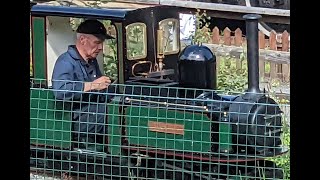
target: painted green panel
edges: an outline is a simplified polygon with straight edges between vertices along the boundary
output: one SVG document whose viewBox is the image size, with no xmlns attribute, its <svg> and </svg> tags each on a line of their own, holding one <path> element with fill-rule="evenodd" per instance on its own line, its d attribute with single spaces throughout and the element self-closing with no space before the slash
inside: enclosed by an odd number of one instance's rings
<svg viewBox="0 0 320 180">
<path fill-rule="evenodd" d="M 45 36 L 46 36 L 45 18 L 43 17 L 33 17 L 33 30 L 32 28 L 33 34 L 33 54 L 34 70 L 33 68 L 35 78 L 45 79 L 46 77 L 46 62 L 45 64 L 46 59 L 45 55 L 46 49 L 46 40 Z"/>
<path fill-rule="evenodd" d="M 70 108 L 61 102 L 56 101 L 51 90 L 45 89 L 31 89 L 30 114 L 30 139 L 31 143 L 38 144 L 43 144 L 66 148 L 70 147 L 71 139 L 71 115 Z"/>
<path fill-rule="evenodd" d="M 219 127 L 219 151 L 223 153 L 228 153 L 232 151 L 232 135 L 231 126 L 229 122 L 220 122 Z"/>
<path fill-rule="evenodd" d="M 125 113 L 126 125 L 126 131 L 128 138 L 129 143 L 132 144 L 140 145 L 158 148 L 163 149 L 172 149 L 180 151 L 197 152 L 209 152 L 211 149 L 211 135 L 210 131 L 211 123 L 209 118 L 204 114 L 192 112 L 173 110 L 162 109 L 143 107 L 128 107 Z M 160 122 L 176 124 L 184 126 L 184 135 L 159 132 L 150 131 L 148 124 L 150 121 L 156 122 Z"/>
<path fill-rule="evenodd" d="M 115 97 L 113 101 L 108 104 L 108 135 L 109 139 L 108 141 L 109 153 L 113 155 L 119 155 L 121 151 L 121 127 L 119 112 L 119 103 L 120 97 Z"/>
</svg>

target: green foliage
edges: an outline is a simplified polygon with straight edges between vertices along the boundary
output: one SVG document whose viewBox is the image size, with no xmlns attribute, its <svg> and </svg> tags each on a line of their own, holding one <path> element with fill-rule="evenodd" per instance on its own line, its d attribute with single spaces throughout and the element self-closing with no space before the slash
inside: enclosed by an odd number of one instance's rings
<svg viewBox="0 0 320 180">
<path fill-rule="evenodd" d="M 75 31 L 79 25 L 80 23 L 84 21 L 84 18 L 70 18 L 70 24 L 71 28 Z"/>
<path fill-rule="evenodd" d="M 231 92 L 242 92 L 246 90 L 248 85 L 248 80 L 247 75 L 248 77 L 247 65 L 247 61 L 245 60 L 236 60 L 236 59 L 229 56 L 225 56 L 227 57 L 221 57 L 220 60 L 220 64 L 217 68 L 218 73 L 217 74 L 217 89 L 226 92 L 226 93 Z M 236 65 L 236 61 L 241 61 L 242 67 L 241 69 L 237 69 Z"/>
<path fill-rule="evenodd" d="M 240 61 L 230 56 L 221 57 L 219 67 L 217 67 L 217 86 L 218 90 L 221 90 L 225 92 L 242 92 L 246 89 L 248 84 L 247 81 L 247 68 L 245 56 L 245 50 L 240 56 L 240 60 L 242 64 L 242 69 L 237 69 L 236 65 L 236 61 Z M 205 9 L 202 13 L 199 9 L 198 9 L 195 15 L 196 17 L 196 28 L 195 33 L 191 37 L 193 44 L 197 44 L 206 43 L 210 42 L 211 36 L 211 32 L 209 28 L 209 24 L 208 20 L 210 20 L 210 16 L 207 16 Z"/>
<path fill-rule="evenodd" d="M 112 0 L 93 0 L 95 1 L 83 2 L 83 4 L 84 2 L 86 6 L 96 8 L 100 8 L 102 4 L 102 3 L 114 1 Z"/>
<path fill-rule="evenodd" d="M 117 62 L 118 64 L 117 57 L 117 43 L 116 39 L 109 39 L 111 40 L 106 40 L 104 43 L 104 50 L 103 52 L 104 62 L 103 64 L 104 74 L 114 80 L 115 79 L 117 78 Z M 103 23 L 107 30 L 109 30 L 108 34 L 113 34 L 110 32 L 114 32 L 116 31 L 114 25 L 112 25 L 110 20 L 105 20 L 107 21 L 103 21 Z"/>
<path fill-rule="evenodd" d="M 287 115 L 283 115 L 282 118 L 282 125 L 283 123 L 282 132 L 282 137 L 281 135 L 282 142 L 282 146 L 286 148 L 288 148 L 288 153 L 285 154 L 278 157 L 273 157 L 268 159 L 274 162 L 275 162 L 278 167 L 283 169 L 284 179 L 290 179 L 290 129 L 288 117 Z M 270 98 L 274 99 L 279 105 L 280 107 L 286 105 L 290 104 L 290 101 L 284 98 L 280 98 L 275 96 L 275 92 L 271 92 L 270 94 Z M 272 86 L 277 86 L 272 81 Z"/>
<path fill-rule="evenodd" d="M 209 28 L 208 28 L 210 23 L 205 21 L 210 20 L 210 16 L 207 16 L 205 9 L 202 13 L 199 9 L 198 9 L 195 15 L 196 17 L 196 29 L 194 35 L 191 35 L 191 37 L 193 44 L 195 44 L 206 43 L 210 41 L 211 37 L 211 32 Z"/>
<path fill-rule="evenodd" d="M 284 176 L 284 179 L 290 179 L 290 127 L 288 126 L 287 117 L 284 116 L 283 119 L 283 127 L 282 131 L 283 131 L 281 139 L 282 139 L 282 143 L 284 147 L 289 148 L 288 152 L 286 154 L 276 157 L 269 158 L 269 160 L 273 161 L 279 168 L 282 168 Z"/>
<path fill-rule="evenodd" d="M 290 151 L 286 154 L 275 158 L 271 158 L 269 159 L 273 161 L 274 162 L 275 162 L 278 167 L 283 169 L 284 179 L 288 179 L 289 180 L 290 178 Z M 290 139 L 290 132 L 286 133 L 285 132 L 284 138 L 289 139 Z M 290 144 L 290 140 L 288 140 L 289 142 Z"/>
<path fill-rule="evenodd" d="M 107 42 L 106 40 L 104 47 L 110 48 L 108 53 L 104 52 L 103 57 L 104 55 L 104 65 L 103 63 L 104 74 L 112 79 L 116 79 L 117 77 L 117 62 L 118 64 L 117 57 L 117 51 L 116 44 L 117 46 L 116 40 L 108 40 Z"/>
</svg>

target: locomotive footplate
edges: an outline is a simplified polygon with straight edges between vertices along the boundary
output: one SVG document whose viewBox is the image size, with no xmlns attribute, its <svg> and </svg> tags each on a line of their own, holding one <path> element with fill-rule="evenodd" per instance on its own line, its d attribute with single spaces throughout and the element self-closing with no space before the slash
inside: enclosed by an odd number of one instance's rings
<svg viewBox="0 0 320 180">
<path fill-rule="evenodd" d="M 109 154 L 81 149 L 69 150 L 50 149 L 46 148 L 38 148 L 31 148 L 30 168 L 37 169 L 45 169 L 49 172 L 51 171 L 58 174 L 66 173 L 72 176 L 76 176 L 78 177 L 94 175 L 96 179 L 96 177 L 108 178 L 115 179 L 128 179 L 128 167 L 130 166 L 128 163 L 128 157 L 120 156 L 113 156 Z"/>
<path fill-rule="evenodd" d="M 137 149 L 133 148 L 128 149 L 130 154 L 138 154 L 141 156 L 131 158 L 132 164 L 136 164 L 133 172 L 135 176 L 145 178 L 168 179 L 182 180 L 185 179 L 237 179 L 246 176 L 257 178 L 262 178 L 256 169 L 262 168 L 266 168 L 265 177 L 274 179 L 283 178 L 282 170 L 277 167 L 275 163 L 264 158 L 249 157 L 241 154 L 227 157 L 219 156 L 221 157 L 202 155 L 202 156 L 189 153 L 190 154 L 185 153 L 184 156 L 179 156 L 177 152 L 160 151 L 143 151 L 141 146 Z"/>
<path fill-rule="evenodd" d="M 142 77 L 136 76 L 138 77 L 132 77 L 128 78 L 132 81 L 133 80 L 138 81 L 149 82 L 164 83 L 171 83 L 175 81 L 168 79 L 161 79 L 153 77 Z"/>
<path fill-rule="evenodd" d="M 153 156 L 164 157 L 171 159 L 177 158 L 178 159 L 190 160 L 197 161 L 218 162 L 247 162 L 251 161 L 264 160 L 268 158 L 269 157 L 277 157 L 287 153 L 288 152 L 288 148 L 284 147 L 281 148 L 280 152 L 276 155 L 265 156 L 249 155 L 246 152 L 242 153 L 240 152 L 236 154 L 231 154 L 216 152 L 204 154 L 205 153 L 198 153 L 182 152 L 178 151 L 160 150 L 155 148 L 149 147 L 138 146 L 133 144 L 131 144 L 122 148 L 126 151 L 130 151 L 131 153 L 138 152 L 142 153 L 143 154 L 147 154 L 151 157 Z"/>
</svg>

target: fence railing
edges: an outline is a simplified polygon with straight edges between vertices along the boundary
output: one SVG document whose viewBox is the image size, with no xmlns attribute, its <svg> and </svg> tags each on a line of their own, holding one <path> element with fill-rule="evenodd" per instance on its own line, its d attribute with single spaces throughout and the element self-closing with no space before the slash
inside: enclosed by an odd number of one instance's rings
<svg viewBox="0 0 320 180">
<path fill-rule="evenodd" d="M 269 37 L 265 36 L 260 30 L 259 32 L 259 45 L 260 53 L 259 58 L 260 62 L 259 63 L 260 77 L 267 79 L 278 79 L 284 82 L 290 82 L 290 34 L 286 31 L 278 33 L 272 30 Z M 246 39 L 241 30 L 238 28 L 234 31 L 232 31 L 227 27 L 221 31 L 218 27 L 214 27 L 211 32 L 211 36 L 210 39 L 206 45 L 210 47 L 214 53 L 218 56 L 217 60 L 220 60 L 219 56 L 223 56 L 230 55 L 237 58 L 235 59 L 240 59 L 241 53 L 245 53 L 246 45 Z M 242 68 L 242 63 L 237 61 L 237 68 Z"/>
<path fill-rule="evenodd" d="M 287 122 L 290 118 L 290 113 L 282 113 L 283 109 L 291 106 L 287 103 L 283 103 L 267 94 L 249 93 L 243 97 L 242 92 L 229 91 L 227 94 L 221 91 L 173 87 L 169 85 L 161 86 L 152 86 L 111 84 L 105 92 L 82 92 L 75 89 L 59 90 L 45 86 L 47 79 L 31 79 L 30 90 L 30 168 L 32 172 L 58 177 L 69 175 L 68 179 L 170 179 L 175 180 L 196 179 L 287 179 L 290 172 L 287 168 L 290 163 L 289 149 L 290 143 L 287 137 L 290 133 Z M 77 81 L 57 81 L 54 83 L 71 84 L 75 87 L 84 83 Z M 249 107 L 257 107 L 253 115 Z"/>
</svg>

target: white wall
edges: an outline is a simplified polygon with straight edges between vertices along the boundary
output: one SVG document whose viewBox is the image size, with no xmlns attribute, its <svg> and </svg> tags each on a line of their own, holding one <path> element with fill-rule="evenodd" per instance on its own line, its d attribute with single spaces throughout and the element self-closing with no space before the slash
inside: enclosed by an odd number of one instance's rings
<svg viewBox="0 0 320 180">
<path fill-rule="evenodd" d="M 47 27 L 47 69 L 48 85 L 51 86 L 51 81 L 53 68 L 58 56 L 67 51 L 68 45 L 73 44 L 74 44 L 76 36 L 71 27 L 69 21 L 70 17 L 50 17 L 51 16 L 47 17 Z"/>
</svg>

